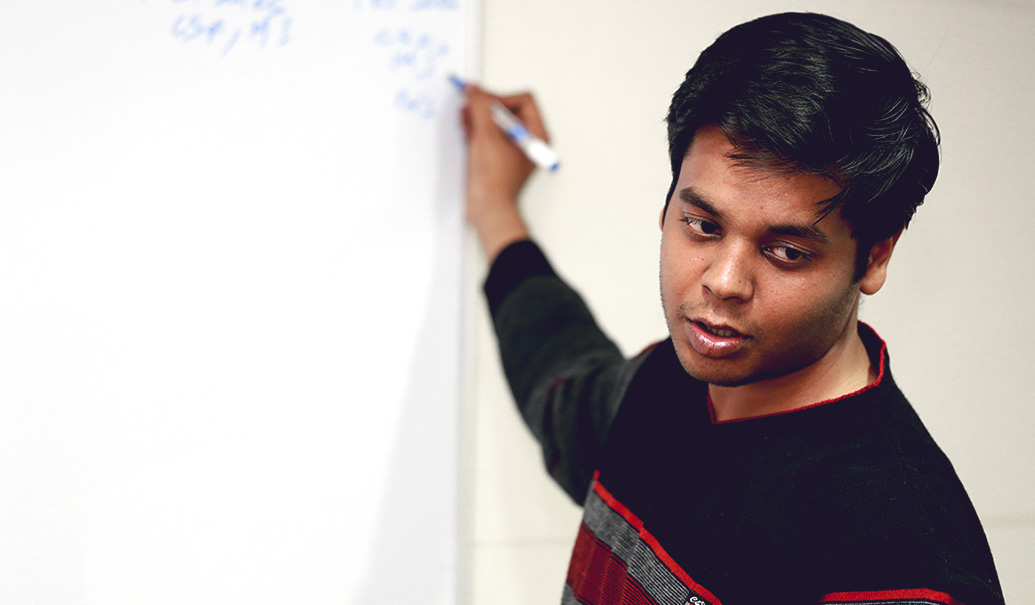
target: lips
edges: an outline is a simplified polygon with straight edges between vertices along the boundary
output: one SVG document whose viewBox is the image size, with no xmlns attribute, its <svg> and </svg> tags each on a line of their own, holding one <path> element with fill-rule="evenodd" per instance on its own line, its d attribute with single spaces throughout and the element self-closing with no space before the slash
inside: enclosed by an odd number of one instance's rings
<svg viewBox="0 0 1035 605">
<path fill-rule="evenodd" d="M 741 349 L 750 337 L 724 324 L 716 324 L 700 320 L 688 320 L 687 332 L 690 346 L 700 355 L 711 358 L 723 358 L 732 355 Z"/>
</svg>

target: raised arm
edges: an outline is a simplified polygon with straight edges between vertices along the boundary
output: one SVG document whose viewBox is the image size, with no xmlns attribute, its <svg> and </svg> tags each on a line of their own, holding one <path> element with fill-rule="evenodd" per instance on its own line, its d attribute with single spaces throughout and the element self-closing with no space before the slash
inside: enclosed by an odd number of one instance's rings
<svg viewBox="0 0 1035 605">
<path fill-rule="evenodd" d="M 546 132 L 532 96 L 525 94 L 498 98 L 469 85 L 464 120 L 469 147 L 467 203 L 467 218 L 478 233 L 491 267 L 485 288 L 507 380 L 523 417 L 541 445 L 547 470 L 574 500 L 582 503 L 612 420 L 638 361 L 626 362 L 614 344 L 602 333 L 581 297 L 558 277 L 538 247 L 531 240 L 518 206 L 518 195 L 535 167 L 492 120 L 489 104 L 494 98 L 504 104 L 535 134 L 546 141 Z"/>
</svg>

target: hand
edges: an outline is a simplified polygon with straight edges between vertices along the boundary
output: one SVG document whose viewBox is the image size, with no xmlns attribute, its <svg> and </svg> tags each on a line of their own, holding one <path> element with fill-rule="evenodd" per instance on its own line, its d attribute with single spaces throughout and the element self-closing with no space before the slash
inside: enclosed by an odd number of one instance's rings
<svg viewBox="0 0 1035 605">
<path fill-rule="evenodd" d="M 464 132 L 468 143 L 468 158 L 466 212 L 468 220 L 478 233 L 490 263 L 509 243 L 530 237 L 518 207 L 518 195 L 536 167 L 493 121 L 490 105 L 493 101 L 499 101 L 513 113 L 538 137 L 549 140 L 532 95 L 525 94 L 503 97 L 492 95 L 472 85 L 466 87 L 467 103 L 463 111 Z"/>
</svg>

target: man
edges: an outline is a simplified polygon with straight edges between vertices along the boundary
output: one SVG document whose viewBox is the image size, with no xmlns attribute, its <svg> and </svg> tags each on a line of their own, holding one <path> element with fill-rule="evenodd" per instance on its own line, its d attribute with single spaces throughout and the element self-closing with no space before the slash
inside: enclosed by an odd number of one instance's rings
<svg viewBox="0 0 1035 605">
<path fill-rule="evenodd" d="M 981 524 L 949 463 L 892 380 L 886 346 L 871 328 L 856 321 L 860 296 L 881 289 L 897 239 L 935 180 L 938 166 L 937 131 L 924 106 L 926 94 L 890 43 L 842 21 L 816 14 L 781 14 L 734 27 L 704 51 L 673 98 L 667 121 L 673 178 L 661 217 L 661 296 L 670 337 L 627 361 L 601 332 L 577 295 L 559 280 L 530 237 L 515 202 L 533 167 L 491 122 L 488 94 L 470 87 L 464 121 L 470 145 L 467 213 L 493 266 L 485 285 L 508 379 L 523 416 L 541 443 L 549 472 L 585 510 L 563 593 L 564 603 L 1002 603 L 1001 591 Z M 530 96 L 501 98 L 539 136 L 547 136 Z"/>
</svg>

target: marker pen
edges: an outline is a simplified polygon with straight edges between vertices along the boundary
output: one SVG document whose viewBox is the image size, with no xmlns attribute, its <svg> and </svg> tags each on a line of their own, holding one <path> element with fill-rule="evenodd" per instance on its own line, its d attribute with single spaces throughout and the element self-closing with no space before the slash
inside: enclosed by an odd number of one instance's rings
<svg viewBox="0 0 1035 605">
<path fill-rule="evenodd" d="M 549 145 L 529 131 L 525 125 L 499 101 L 492 100 L 490 107 L 494 121 L 523 152 L 537 165 L 548 170 L 553 171 L 559 167 L 559 159 L 557 155 Z M 465 89 L 466 83 L 454 75 L 450 75 L 449 79 L 462 93 Z"/>
</svg>

